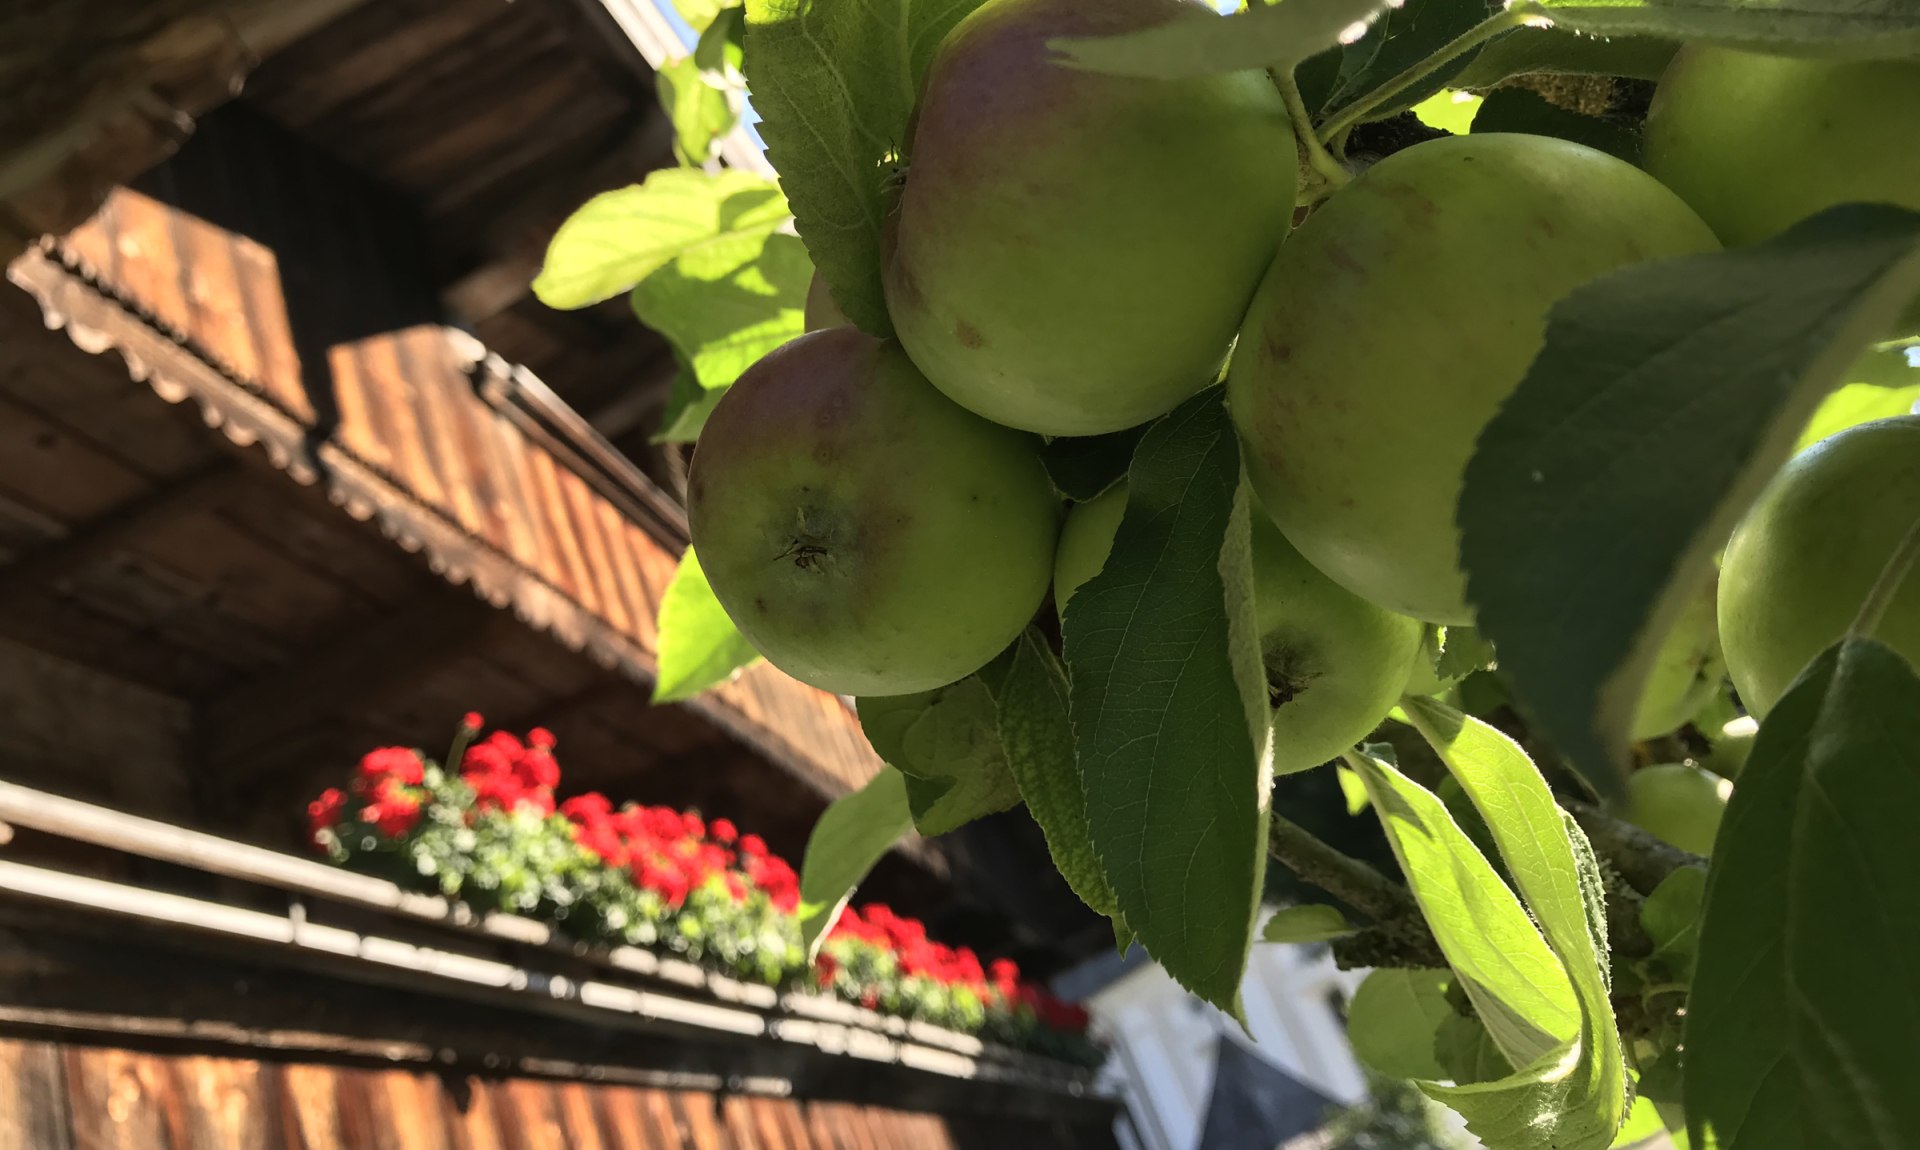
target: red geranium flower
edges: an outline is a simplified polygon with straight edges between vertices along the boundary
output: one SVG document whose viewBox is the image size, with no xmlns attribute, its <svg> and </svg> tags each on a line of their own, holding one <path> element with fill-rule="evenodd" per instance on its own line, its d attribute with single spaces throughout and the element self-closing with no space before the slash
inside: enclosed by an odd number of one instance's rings
<svg viewBox="0 0 1920 1150">
<path fill-rule="evenodd" d="M 752 857 L 759 857 L 768 855 L 768 849 L 763 839 L 756 834 L 747 834 L 739 838 L 739 849 L 742 854 Z"/>
<path fill-rule="evenodd" d="M 346 794 L 337 788 L 327 788 L 307 806 L 309 841 L 316 847 L 320 846 L 319 836 L 321 831 L 331 829 L 339 823 L 348 801 Z"/>
<path fill-rule="evenodd" d="M 424 765 L 418 753 L 411 749 L 400 747 L 382 747 L 369 752 L 360 759 L 353 788 L 360 794 L 371 793 L 385 781 L 391 779 L 407 785 L 420 785 L 423 781 Z"/>
<path fill-rule="evenodd" d="M 713 819 L 708 826 L 708 831 L 712 838 L 723 844 L 732 844 L 738 839 L 738 831 L 733 822 L 725 818 Z"/>
<path fill-rule="evenodd" d="M 413 829 L 422 816 L 422 806 L 420 798 L 407 792 L 393 779 L 384 780 L 375 794 L 374 801 L 360 810 L 360 818 L 373 826 L 382 835 L 389 838 L 399 837 Z"/>
</svg>

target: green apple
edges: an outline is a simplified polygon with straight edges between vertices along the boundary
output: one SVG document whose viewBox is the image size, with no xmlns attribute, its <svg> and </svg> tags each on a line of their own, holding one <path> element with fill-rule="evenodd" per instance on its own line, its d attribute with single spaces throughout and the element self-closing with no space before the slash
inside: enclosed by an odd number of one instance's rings
<svg viewBox="0 0 1920 1150">
<path fill-rule="evenodd" d="M 1749 757 L 1759 726 L 1752 716 L 1746 715 L 1727 721 L 1711 737 L 1710 751 L 1701 762 L 1702 766 L 1725 778 L 1737 778 Z"/>
<path fill-rule="evenodd" d="M 1281 774 L 1309 769 L 1338 756 L 1368 734 L 1397 702 L 1421 643 L 1422 624 L 1356 597 L 1313 568 L 1266 518 L 1256 513 L 1252 528 L 1255 615 L 1273 707 L 1274 769 Z M 1072 511 L 1063 530 L 1055 570 L 1055 596 L 1063 615 L 1074 592 L 1104 566 L 1126 506 L 1126 487 L 1122 483 Z"/>
<path fill-rule="evenodd" d="M 1718 605 L 1721 639 L 1731 677 L 1748 712 L 1762 719 L 1803 668 L 1845 633 L 1874 582 L 1920 513 L 1920 416 L 1902 416 L 1861 424 L 1841 432 L 1794 457 L 1759 495 L 1733 534 L 1722 562 Z M 1910 661 L 1920 662 L 1920 577 L 1909 577 L 1890 603 L 1874 634 Z"/>
<path fill-rule="evenodd" d="M 1920 210 L 1920 146 L 1916 145 L 1916 116 L 1920 116 L 1920 62 L 1825 59 L 1761 55 L 1708 46 L 1690 46 L 1679 51 L 1658 85 L 1646 120 L 1642 165 L 1689 203 L 1730 247 L 1760 241 L 1825 208 L 1848 202 L 1885 202 Z"/>
<path fill-rule="evenodd" d="M 1710 580 L 1691 598 L 1660 646 L 1634 716 L 1630 736 L 1637 741 L 1668 734 L 1689 721 L 1715 696 L 1726 674 L 1720 647 L 1716 619 L 1716 584 Z"/>
<path fill-rule="evenodd" d="M 835 302 L 824 280 L 816 270 L 810 281 L 804 303 L 803 318 L 805 331 L 811 332 L 850 324 L 849 320 Z"/>
<path fill-rule="evenodd" d="M 1455 512 L 1464 470 L 1480 432 L 1519 382 L 1541 343 L 1549 306 L 1586 281 L 1628 264 L 1716 247 L 1712 233 L 1680 199 L 1638 169 L 1603 153 L 1561 140 L 1514 134 L 1473 135 L 1428 141 L 1387 157 L 1329 198 L 1281 248 L 1246 317 L 1228 376 L 1229 400 L 1254 485 L 1277 525 L 1315 566 L 1360 596 L 1400 613 L 1442 624 L 1472 623 L 1459 564 Z"/>
<path fill-rule="evenodd" d="M 1702 857 L 1710 855 L 1732 786 L 1728 780 L 1702 768 L 1681 762 L 1646 766 L 1628 776 L 1626 820 L 1671 845 Z"/>
<path fill-rule="evenodd" d="M 1068 65 L 1050 44 L 1057 39 L 1109 36 L 1180 21 L 1219 20 L 1208 8 L 1182 0 L 989 0 L 955 27 L 933 57 L 915 115 L 904 185 L 889 227 L 883 286 L 901 344 L 936 386 L 969 409 L 1002 424 L 1052 435 L 1084 436 L 1130 428 L 1162 414 L 1213 380 L 1261 274 L 1290 227 L 1298 172 L 1296 148 L 1283 103 L 1266 72 L 1250 71 L 1168 80 L 1116 76 Z"/>
<path fill-rule="evenodd" d="M 1046 596 L 1058 530 L 1058 502 L 1030 437 L 975 417 L 933 389 L 898 347 L 846 326 L 800 336 L 751 366 L 717 404 L 698 442 L 689 476 L 688 507 L 692 539 L 715 595 L 744 636 L 773 664 L 803 682 L 837 694 L 886 696 L 925 691 L 962 678 L 987 662 L 1019 635 Z"/>
</svg>

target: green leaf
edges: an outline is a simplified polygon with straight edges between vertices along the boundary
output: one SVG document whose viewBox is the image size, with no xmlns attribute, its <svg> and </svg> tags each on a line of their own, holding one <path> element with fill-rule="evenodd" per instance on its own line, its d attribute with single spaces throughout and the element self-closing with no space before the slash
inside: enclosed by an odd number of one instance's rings
<svg viewBox="0 0 1920 1150">
<path fill-rule="evenodd" d="M 1785 459 L 1818 403 L 1867 343 L 1886 330 L 1920 287 L 1920 215 L 1889 207 L 1853 205 L 1830 209 L 1757 246 L 1630 267 L 1580 287 L 1552 310 L 1543 347 L 1519 387 L 1481 435 L 1459 506 L 1462 557 L 1479 627 L 1499 648 L 1502 674 L 1541 729 L 1604 794 L 1620 795 L 1631 718 L 1656 652 L 1752 497 Z"/>
<path fill-rule="evenodd" d="M 897 769 L 906 760 L 905 741 L 906 731 L 930 707 L 932 691 L 907 695 L 859 698 L 855 700 L 855 709 L 863 731 L 871 747 L 880 758 Z"/>
<path fill-rule="evenodd" d="M 1090 835 L 1128 926 L 1168 973 L 1194 993 L 1237 1016 L 1239 985 L 1249 951 L 1264 876 L 1268 792 L 1271 784 L 1268 705 L 1253 619 L 1248 504 L 1234 433 L 1217 387 L 1184 403 L 1149 429 L 1132 458 L 1127 508 L 1104 568 L 1077 591 L 1063 627 L 1075 745 L 1086 789 Z"/>
<path fill-rule="evenodd" d="M 682 701 L 730 678 L 735 671 L 758 660 L 760 655 L 739 632 L 714 596 L 693 548 L 688 546 L 662 600 L 657 622 L 659 641 L 659 666 L 652 702 L 656 704 Z"/>
<path fill-rule="evenodd" d="M 560 226 L 549 246 L 541 272 L 531 285 L 537 297 L 549 307 L 565 310 L 583 307 L 621 293 L 677 257 L 740 235 L 764 235 L 778 229 L 788 217 L 788 207 L 780 189 L 762 177 L 736 170 L 713 173 L 681 168 L 652 172 L 644 183 L 602 193 L 587 202 Z"/>
<path fill-rule="evenodd" d="M 1369 808 L 1370 802 L 1364 783 L 1352 769 L 1342 765 L 1336 764 L 1337 781 L 1344 797 L 1347 813 L 1351 816 L 1357 816 Z"/>
<path fill-rule="evenodd" d="M 1558 28 L 1524 27 L 1505 34 L 1490 43 L 1452 80 L 1455 87 L 1467 89 L 1488 89 L 1513 76 L 1532 74 L 1603 75 L 1659 80 L 1679 45 L 1677 40 L 1640 36 L 1593 37 Z"/>
<path fill-rule="evenodd" d="M 1613 122 L 1560 107 L 1529 88 L 1511 87 L 1496 90 L 1486 97 L 1473 121 L 1472 131 L 1480 133 L 1503 132 L 1549 136 L 1584 145 L 1610 154 L 1629 163 L 1637 163 L 1641 144 L 1639 133 Z"/>
<path fill-rule="evenodd" d="M 1321 112 L 1328 117 L 1417 64 L 1481 23 L 1498 9 L 1486 0 L 1407 0 L 1401 7 L 1387 9 L 1359 39 L 1342 48 L 1342 66 Z M 1383 119 L 1410 107 L 1439 91 L 1471 61 L 1475 52 L 1469 51 L 1440 66 L 1386 103 L 1366 113 L 1368 119 Z"/>
<path fill-rule="evenodd" d="M 1434 667 L 1436 677 L 1444 681 L 1463 678 L 1472 672 L 1492 666 L 1495 660 L 1495 653 L 1492 647 L 1476 629 L 1468 626 L 1451 626 L 1444 629 L 1441 650 Z"/>
<path fill-rule="evenodd" d="M 702 33 L 711 23 L 721 11 L 724 0 L 672 0 L 674 9 L 696 34 Z"/>
<path fill-rule="evenodd" d="M 1457 89 L 1445 89 L 1430 96 L 1416 104 L 1411 109 L 1417 119 L 1426 126 L 1458 135 L 1468 134 L 1483 99 L 1480 95 Z"/>
<path fill-rule="evenodd" d="M 980 817 L 1008 809 L 1020 803 L 1020 794 L 1000 742 L 998 710 L 993 695 L 979 676 L 971 676 L 955 684 L 934 691 L 925 710 L 908 725 L 902 736 L 902 761 L 893 763 L 907 775 L 907 790 L 915 827 L 925 836 L 945 834 Z"/>
<path fill-rule="evenodd" d="M 878 336 L 892 333 L 881 287 L 883 190 L 906 142 L 908 121 L 925 71 L 939 42 L 979 0 L 902 0 L 887 4 L 817 3 L 813 0 L 747 0 L 744 61 L 762 138 L 791 200 L 797 226 L 837 303 L 853 323 Z"/>
<path fill-rule="evenodd" d="M 1859 424 L 1912 413 L 1920 400 L 1920 383 L 1910 387 L 1892 389 L 1865 383 L 1847 383 L 1828 395 L 1816 411 L 1792 451 L 1796 454 L 1841 431 Z"/>
<path fill-rule="evenodd" d="M 1612 1143 L 1613 1147 L 1627 1148 L 1636 1147 L 1665 1133 L 1666 1127 L 1650 1099 L 1637 1097 L 1626 1121 Z"/>
<path fill-rule="evenodd" d="M 888 697 L 862 697 L 855 706 L 870 743 L 883 760 L 906 776 L 909 805 L 916 828 L 924 835 L 945 834 L 976 818 L 1013 807 L 1021 798 L 1001 746 L 996 702 L 983 672 L 930 692 Z"/>
<path fill-rule="evenodd" d="M 1857 58 L 1899 58 L 1920 55 L 1920 12 L 1907 0 L 1798 0 L 1788 3 L 1760 3 L 1744 0 L 1514 0 L 1512 11 L 1549 18 L 1556 28 L 1598 37 L 1645 36 L 1677 41 L 1701 41 L 1750 50 Z"/>
<path fill-rule="evenodd" d="M 1263 942 L 1298 944 L 1324 942 L 1353 935 L 1356 931 L 1337 908 L 1322 904 L 1305 904 L 1278 909 L 1268 920 L 1260 936 Z"/>
<path fill-rule="evenodd" d="M 1455 1013 L 1443 1021 L 1436 1034 L 1434 1047 L 1436 1058 L 1445 1069 L 1444 1077 L 1462 1085 L 1494 1082 L 1511 1076 L 1515 1072 L 1479 1018 Z"/>
<path fill-rule="evenodd" d="M 891 767 L 882 769 L 860 790 L 842 797 L 827 808 L 809 836 L 801 867 L 799 919 L 803 944 L 810 960 L 861 880 L 911 826 L 904 776 Z"/>
<path fill-rule="evenodd" d="M 1794 449 L 1795 454 L 1832 435 L 1861 423 L 1911 413 L 1916 403 L 1920 403 L 1920 371 L 1909 365 L 1904 349 L 1882 346 L 1871 351 L 1848 370 L 1846 383 L 1825 398 L 1803 431 Z"/>
<path fill-rule="evenodd" d="M 709 25 L 701 33 L 691 58 L 703 72 L 725 77 L 739 72 L 742 62 L 742 49 L 745 27 L 744 9 L 737 4 L 720 10 Z"/>
<path fill-rule="evenodd" d="M 1389 1077 L 1420 1080 L 1436 1080 L 1448 1077 L 1448 1072 L 1436 1056 L 1436 1040 L 1443 1022 L 1458 1016 L 1447 1000 L 1448 989 L 1455 977 L 1452 971 L 1443 969 L 1383 969 L 1372 971 L 1357 989 L 1348 1007 L 1347 1033 L 1356 1058 L 1372 1071 Z"/>
<path fill-rule="evenodd" d="M 1058 40 L 1050 45 L 1074 66 L 1116 74 L 1172 79 L 1249 69 L 1286 69 L 1328 48 L 1360 37 L 1366 25 L 1389 6 L 1389 0 L 1289 0 L 1273 5 L 1255 4 L 1232 16 L 1214 17 L 1201 13 L 1140 31 L 1104 38 Z"/>
<path fill-rule="evenodd" d="M 736 116 L 724 92 L 708 84 L 699 65 L 689 56 L 662 65 L 656 72 L 657 99 L 675 131 L 675 154 L 682 166 L 698 167 L 712 158 L 718 139 L 733 128 Z"/>
<path fill-rule="evenodd" d="M 763 355 L 803 333 L 802 307 L 812 268 L 805 246 L 794 236 L 776 233 L 727 236 L 686 252 L 651 273 L 632 289 L 631 302 L 641 321 L 667 338 L 706 390 L 724 389 Z"/>
<path fill-rule="evenodd" d="M 667 403 L 662 415 L 660 429 L 649 439 L 654 443 L 681 442 L 691 443 L 697 439 L 709 415 L 725 393 L 725 389 L 708 390 L 701 387 L 685 357 L 676 350 L 677 369 L 669 388 Z"/>
<path fill-rule="evenodd" d="M 1402 869 L 1441 949 L 1484 1024 L 1509 1060 L 1522 1068 L 1560 1056 L 1579 1036 L 1581 1005 L 1562 966 L 1514 893 L 1506 886 L 1436 796 L 1373 755 L 1356 754 L 1351 761 L 1365 783 Z"/>
<path fill-rule="evenodd" d="M 1062 495 L 1077 502 L 1085 502 L 1095 498 L 1125 476 L 1134 451 L 1150 424 L 1100 436 L 1054 438 L 1041 449 L 1041 457 L 1056 488 Z"/>
<path fill-rule="evenodd" d="M 1681 867 L 1668 875 L 1645 900 L 1639 914 L 1640 924 L 1656 947 L 1651 959 L 1661 963 L 1678 981 L 1690 980 L 1698 948 L 1698 935 L 1707 879 L 1705 867 Z"/>
<path fill-rule="evenodd" d="M 1117 905 L 1092 844 L 1088 827 L 1086 794 L 1075 755 L 1069 712 L 1069 691 L 1065 672 L 1038 634 L 1030 629 L 1020 638 L 1008 677 L 999 695 L 1000 735 L 1007 761 L 1026 806 L 1043 833 L 1057 870 L 1084 904 L 1109 918 L 1117 914 Z"/>
<path fill-rule="evenodd" d="M 1532 918 L 1560 965 L 1559 980 L 1577 999 L 1577 1035 L 1549 1055 L 1531 1060 L 1502 1035 L 1502 1019 L 1482 1008 L 1479 1015 L 1517 1072 L 1491 1083 L 1427 1088 L 1432 1096 L 1459 1111 L 1481 1140 L 1496 1146 L 1549 1132 L 1555 1147 L 1606 1147 L 1626 1119 L 1631 1101 L 1626 1066 L 1613 1014 L 1604 897 L 1598 864 L 1582 831 L 1556 803 L 1544 779 L 1519 746 L 1495 728 L 1430 698 L 1408 697 L 1402 704 L 1418 729 L 1438 753 L 1485 822 Z M 1472 977 L 1461 971 L 1470 998 L 1475 989 Z"/>
<path fill-rule="evenodd" d="M 1893 1148 L 1920 1145 L 1920 1095 L 1911 1084 L 1920 1060 L 1920 945 L 1920 885 L 1912 881 L 1912 817 L 1920 805 L 1920 679 L 1900 655 L 1873 640 L 1852 638 L 1821 654 L 1769 712 L 1729 805 L 1708 881 L 1699 953 L 1686 1020 L 1684 1086 L 1689 1123 L 1710 1127 L 1724 1150 L 1814 1146 Z"/>
</svg>

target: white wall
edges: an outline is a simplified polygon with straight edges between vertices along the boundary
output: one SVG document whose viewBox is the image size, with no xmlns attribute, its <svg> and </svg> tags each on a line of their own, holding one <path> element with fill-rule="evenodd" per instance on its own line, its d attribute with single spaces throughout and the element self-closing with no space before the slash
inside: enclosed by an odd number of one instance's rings
<svg viewBox="0 0 1920 1150">
<path fill-rule="evenodd" d="M 1085 1003 L 1114 1049 L 1102 1078 L 1125 1092 L 1141 1150 L 1195 1150 L 1213 1083 L 1215 1043 L 1221 1033 L 1242 1034 L 1237 1022 L 1193 998 L 1155 964 L 1135 968 L 1088 998 Z M 1345 1104 L 1363 1098 L 1366 1086 L 1329 998 L 1334 992 L 1348 997 L 1366 973 L 1337 971 L 1326 948 L 1256 943 L 1241 991 L 1255 1052 L 1302 1082 Z"/>
</svg>

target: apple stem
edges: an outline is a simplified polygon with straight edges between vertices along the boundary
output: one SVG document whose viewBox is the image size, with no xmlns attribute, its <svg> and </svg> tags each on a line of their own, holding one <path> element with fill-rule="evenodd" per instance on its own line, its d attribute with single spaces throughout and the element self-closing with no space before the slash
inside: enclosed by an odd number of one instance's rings
<svg viewBox="0 0 1920 1150">
<path fill-rule="evenodd" d="M 1292 71 L 1288 69 L 1274 73 L 1274 81 L 1281 94 L 1297 137 L 1304 152 L 1304 157 L 1314 171 L 1330 189 L 1337 189 L 1351 180 L 1351 174 L 1316 136 L 1312 120 Z"/>
<path fill-rule="evenodd" d="M 1888 607 L 1901 588 L 1920 554 L 1920 518 L 1917 518 L 1904 535 L 1868 592 L 1847 632 L 1848 638 L 1869 638 L 1876 631 Z"/>
<path fill-rule="evenodd" d="M 1368 117 L 1370 113 L 1460 55 L 1508 31 L 1539 20 L 1538 16 L 1527 12 L 1509 9 L 1490 17 L 1348 105 L 1320 127 L 1320 141 L 1331 141 Z"/>
</svg>

